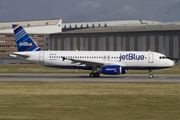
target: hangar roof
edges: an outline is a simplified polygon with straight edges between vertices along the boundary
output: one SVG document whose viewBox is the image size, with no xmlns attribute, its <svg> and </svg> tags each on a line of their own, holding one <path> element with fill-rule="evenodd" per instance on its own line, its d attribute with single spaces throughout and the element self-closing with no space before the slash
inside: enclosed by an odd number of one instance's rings
<svg viewBox="0 0 180 120">
<path fill-rule="evenodd" d="M 68 29 L 71 31 L 62 32 L 61 34 L 86 33 L 91 33 L 116 32 L 121 32 L 140 31 L 150 31 L 169 30 L 180 30 L 180 22 L 174 22 L 164 23 L 155 21 L 139 20 L 124 20 L 120 21 L 109 21 L 91 22 L 72 23 L 63 23 L 62 26 L 63 29 Z M 0 33 L 11 33 L 12 31 L 12 24 L 20 24 L 24 27 L 27 28 L 36 26 L 36 27 L 38 26 L 42 28 L 41 30 L 47 27 L 48 26 L 56 25 L 59 23 L 60 19 L 52 19 L 50 20 L 45 20 L 27 21 L 8 22 L 4 22 L 0 23 Z M 60 32 L 61 32 L 60 30 L 55 30 L 53 31 L 54 28 L 52 26 L 52 30 L 48 30 L 52 32 L 45 32 L 48 33 L 60 34 Z M 56 31 L 58 31 L 59 33 L 56 33 Z M 70 28 L 74 28 L 75 29 L 70 29 Z M 35 31 L 36 32 L 39 30 Z"/>
<path fill-rule="evenodd" d="M 173 25 L 154 25 L 138 26 L 121 26 L 105 27 L 98 27 L 83 29 L 76 30 L 70 31 L 59 33 L 54 33 L 57 34 L 70 34 L 85 33 L 83 34 L 88 33 L 86 34 L 91 33 L 104 33 L 119 32 L 133 32 L 148 31 L 166 31 L 171 30 L 169 31 L 176 30 L 180 30 L 180 25 L 176 25 L 172 24 Z M 52 33 L 51 35 L 53 35 Z"/>
<path fill-rule="evenodd" d="M 72 28 L 83 28 L 96 27 L 100 27 L 115 26 L 137 26 L 146 24 L 150 25 L 154 25 L 162 23 L 160 22 L 155 21 L 139 20 L 123 20 L 119 21 L 107 21 L 91 22 L 87 22 L 71 23 L 63 23 L 63 27 L 62 27 L 63 29 Z"/>
<path fill-rule="evenodd" d="M 0 23 L 0 30 L 7 29 L 11 29 L 12 28 L 12 24 L 20 24 L 24 27 L 27 27 L 32 26 L 30 27 L 35 26 L 43 26 L 52 25 L 56 25 L 59 21 L 59 19 L 54 19 L 52 20 L 43 20 L 29 21 L 24 21 L 10 22 L 4 22 Z"/>
<path fill-rule="evenodd" d="M 27 21 L 11 22 L 6 22 L 0 23 L 0 34 L 13 34 L 12 24 L 19 24 L 24 27 L 25 30 L 30 34 L 47 34 L 61 32 L 62 30 L 62 20 L 60 19 L 54 19 L 52 20 L 43 20 L 31 21 Z"/>
<path fill-rule="evenodd" d="M 62 28 L 66 29 L 73 28 L 83 28 L 100 27 L 117 26 L 138 26 L 147 24 L 150 25 L 154 25 L 162 23 L 160 22 L 155 21 L 139 20 L 123 20 L 121 21 L 107 21 L 91 22 L 87 22 L 71 23 L 64 23 L 62 24 Z M 59 19 L 54 19 L 50 20 L 41 20 L 29 21 L 25 21 L 9 22 L 4 22 L 0 23 L 0 30 L 6 29 L 10 29 L 12 28 L 12 24 L 20 24 L 24 27 L 40 26 L 55 25 L 59 22 Z"/>
</svg>

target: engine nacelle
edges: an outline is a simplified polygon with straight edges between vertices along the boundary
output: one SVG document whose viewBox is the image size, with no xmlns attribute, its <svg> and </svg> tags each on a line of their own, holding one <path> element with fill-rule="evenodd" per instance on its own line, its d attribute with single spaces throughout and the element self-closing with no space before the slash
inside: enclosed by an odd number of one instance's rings
<svg viewBox="0 0 180 120">
<path fill-rule="evenodd" d="M 117 65 L 114 65 L 110 66 L 104 66 L 98 69 L 98 72 L 103 74 L 114 75 L 118 75 L 122 73 L 121 66 Z"/>
</svg>

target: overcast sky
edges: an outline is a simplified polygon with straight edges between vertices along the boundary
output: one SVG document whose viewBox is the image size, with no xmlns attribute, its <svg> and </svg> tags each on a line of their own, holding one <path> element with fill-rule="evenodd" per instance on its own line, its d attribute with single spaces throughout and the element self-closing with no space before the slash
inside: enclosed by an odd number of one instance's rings
<svg viewBox="0 0 180 120">
<path fill-rule="evenodd" d="M 63 23 L 74 22 L 87 22 L 104 21 L 127 20 L 132 20 L 136 19 L 149 20 L 155 21 L 166 22 L 180 21 L 180 0 L 0 0 L 0 22 L 18 21 L 31 20 L 54 19 L 58 18 L 62 18 Z"/>
</svg>

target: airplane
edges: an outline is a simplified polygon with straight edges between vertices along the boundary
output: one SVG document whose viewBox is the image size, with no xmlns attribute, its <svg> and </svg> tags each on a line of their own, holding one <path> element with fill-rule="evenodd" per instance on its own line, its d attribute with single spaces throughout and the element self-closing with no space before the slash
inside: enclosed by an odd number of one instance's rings
<svg viewBox="0 0 180 120">
<path fill-rule="evenodd" d="M 148 51 L 43 51 L 34 41 L 28 34 L 21 25 L 17 24 L 16 25 L 12 25 L 14 30 L 14 34 L 16 41 L 18 52 L 13 52 L 9 54 L 9 56 L 22 60 L 41 65 L 51 67 L 65 69 L 80 69 L 89 70 L 93 71 L 88 75 L 91 77 L 100 77 L 100 74 L 115 75 L 126 74 L 128 70 L 149 70 L 149 78 L 153 78 L 152 70 L 168 68 L 173 67 L 174 63 L 170 58 L 160 53 Z"/>
</svg>

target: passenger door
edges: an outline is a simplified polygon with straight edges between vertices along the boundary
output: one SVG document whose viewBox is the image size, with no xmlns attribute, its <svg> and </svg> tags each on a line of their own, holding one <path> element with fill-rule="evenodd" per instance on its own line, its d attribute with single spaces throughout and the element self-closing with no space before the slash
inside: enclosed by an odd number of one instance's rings
<svg viewBox="0 0 180 120">
<path fill-rule="evenodd" d="M 148 63 L 154 63 L 154 54 L 153 53 L 149 53 L 148 56 Z"/>
<path fill-rule="evenodd" d="M 39 62 L 44 62 L 44 53 L 42 51 L 39 55 Z"/>
</svg>

